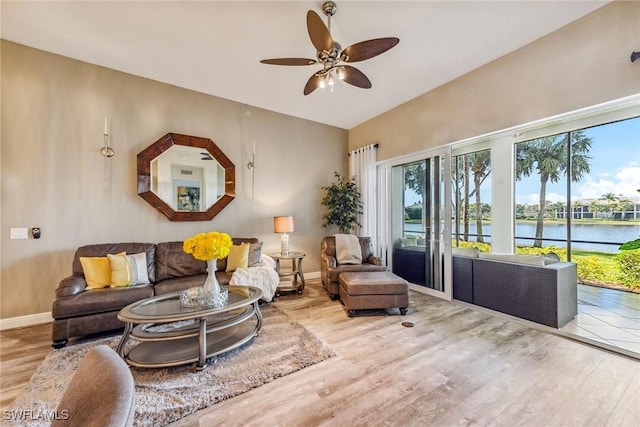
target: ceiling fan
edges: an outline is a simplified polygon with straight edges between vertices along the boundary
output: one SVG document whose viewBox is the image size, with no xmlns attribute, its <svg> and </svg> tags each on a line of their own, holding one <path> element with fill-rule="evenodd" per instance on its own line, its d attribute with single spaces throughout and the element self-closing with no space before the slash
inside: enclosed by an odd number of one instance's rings
<svg viewBox="0 0 640 427">
<path fill-rule="evenodd" d="M 338 79 L 357 87 L 368 89 L 372 87 L 370 80 L 359 70 L 349 65 L 342 64 L 362 61 L 372 58 L 385 52 L 398 44 L 400 39 L 393 37 L 373 39 L 357 43 L 343 49 L 339 43 L 333 40 L 330 33 L 331 25 L 331 17 L 338 11 L 335 3 L 331 1 L 325 1 L 322 7 L 323 12 L 328 18 L 328 28 L 323 22 L 319 15 L 310 9 L 307 13 L 307 27 L 309 36 L 313 45 L 317 49 L 316 59 L 296 58 L 281 58 L 260 60 L 261 63 L 273 65 L 298 66 L 321 64 L 323 68 L 312 75 L 305 85 L 304 95 L 308 95 L 318 88 L 330 87 L 332 92 L 335 81 L 333 75 Z"/>
</svg>

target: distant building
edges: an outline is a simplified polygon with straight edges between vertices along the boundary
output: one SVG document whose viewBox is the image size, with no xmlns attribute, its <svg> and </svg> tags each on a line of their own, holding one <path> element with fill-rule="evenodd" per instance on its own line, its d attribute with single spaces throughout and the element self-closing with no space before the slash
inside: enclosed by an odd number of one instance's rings
<svg viewBox="0 0 640 427">
<path fill-rule="evenodd" d="M 621 197 L 618 201 L 612 202 L 601 199 L 581 199 L 574 202 L 571 208 L 572 219 L 610 219 L 619 220 L 640 219 L 640 197 Z M 567 219 L 567 207 L 566 205 L 554 210 L 555 219 Z"/>
</svg>

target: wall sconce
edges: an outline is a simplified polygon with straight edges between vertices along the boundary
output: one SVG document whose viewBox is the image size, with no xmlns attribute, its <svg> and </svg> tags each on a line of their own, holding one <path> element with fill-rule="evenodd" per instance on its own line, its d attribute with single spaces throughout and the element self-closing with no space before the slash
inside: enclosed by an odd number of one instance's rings
<svg viewBox="0 0 640 427">
<path fill-rule="evenodd" d="M 294 220 L 294 216 L 278 216 L 274 218 L 274 233 L 281 233 L 281 255 L 289 255 L 289 235 L 286 233 L 295 232 Z"/>
<path fill-rule="evenodd" d="M 252 184 L 251 195 L 251 199 L 254 200 L 255 184 L 255 161 L 256 143 L 254 139 L 253 141 L 253 147 L 251 156 L 251 160 L 248 162 L 247 167 L 251 172 L 252 176 Z"/>
<path fill-rule="evenodd" d="M 110 145 L 109 136 L 109 127 L 108 118 L 105 116 L 104 123 L 103 142 L 103 146 L 100 150 L 100 154 L 104 157 L 104 178 L 105 196 L 108 197 L 110 196 L 110 161 L 111 157 L 113 157 L 115 153 L 113 149 Z"/>
</svg>

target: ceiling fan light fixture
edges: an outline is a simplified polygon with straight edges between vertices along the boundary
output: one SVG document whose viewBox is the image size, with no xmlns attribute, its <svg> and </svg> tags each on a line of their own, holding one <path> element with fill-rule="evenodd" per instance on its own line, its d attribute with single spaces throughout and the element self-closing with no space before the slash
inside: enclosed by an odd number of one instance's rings
<svg viewBox="0 0 640 427">
<path fill-rule="evenodd" d="M 336 3 L 329 1 L 325 1 L 322 7 L 323 13 L 328 17 L 328 25 L 325 24 L 317 13 L 311 10 L 307 11 L 307 28 L 310 40 L 316 49 L 316 60 L 303 58 L 280 58 L 263 60 L 259 61 L 265 64 L 294 66 L 318 64 L 324 66 L 321 70 L 313 74 L 308 80 L 303 91 L 304 95 L 308 95 L 318 88 L 324 89 L 327 85 L 333 90 L 335 83 L 332 73 L 336 75 L 337 79 L 354 86 L 368 90 L 372 85 L 369 79 L 362 72 L 350 65 L 342 65 L 341 63 L 350 63 L 363 61 L 379 55 L 394 47 L 399 43 L 399 39 L 395 37 L 388 37 L 368 40 L 351 45 L 344 49 L 331 37 L 331 18 L 337 11 Z"/>
</svg>

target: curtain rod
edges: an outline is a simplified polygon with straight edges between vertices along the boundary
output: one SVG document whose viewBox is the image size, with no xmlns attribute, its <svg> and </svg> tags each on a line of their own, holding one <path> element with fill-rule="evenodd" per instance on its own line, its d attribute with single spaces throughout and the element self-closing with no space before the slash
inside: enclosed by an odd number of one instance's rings
<svg viewBox="0 0 640 427">
<path fill-rule="evenodd" d="M 348 153 L 348 156 L 351 156 L 351 153 L 362 149 L 367 147 L 365 146 L 366 147 L 361 147 L 351 151 L 351 152 Z M 379 147 L 379 143 L 377 143 L 372 146 L 376 149 Z"/>
</svg>

